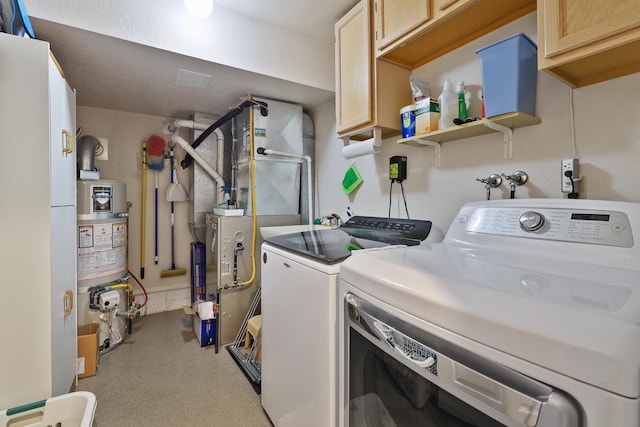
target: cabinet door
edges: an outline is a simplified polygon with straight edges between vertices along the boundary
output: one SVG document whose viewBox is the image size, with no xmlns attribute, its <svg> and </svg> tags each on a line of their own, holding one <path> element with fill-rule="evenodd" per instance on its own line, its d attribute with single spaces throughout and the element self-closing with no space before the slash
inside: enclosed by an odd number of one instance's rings
<svg viewBox="0 0 640 427">
<path fill-rule="evenodd" d="M 49 61 L 49 98 L 50 120 L 50 140 L 49 144 L 50 156 L 50 194 L 51 206 L 64 206 L 75 205 L 76 193 L 76 166 L 75 143 L 75 95 L 61 75 L 54 60 L 50 56 Z"/>
<path fill-rule="evenodd" d="M 429 13 L 429 4 L 430 0 L 375 0 L 374 6 L 374 10 L 376 30 L 376 49 L 381 50 L 399 38 L 430 18 Z"/>
<path fill-rule="evenodd" d="M 51 331 L 52 395 L 68 393 L 75 379 L 77 362 L 77 312 L 76 308 L 77 268 L 76 236 L 77 228 L 76 211 L 74 206 L 64 206 L 51 208 Z"/>
<path fill-rule="evenodd" d="M 372 82 L 371 61 L 370 18 L 368 0 L 362 0 L 355 7 L 336 23 L 335 29 L 336 81 L 336 129 L 338 133 L 371 122 L 372 118 Z"/>
<path fill-rule="evenodd" d="M 608 2 L 604 6 L 601 0 L 538 0 L 539 18 L 542 18 L 544 29 L 544 58 L 552 58 L 582 48 L 586 49 L 582 55 L 587 55 L 611 47 L 608 43 L 613 42 L 615 38 L 625 38 L 633 31 L 637 32 L 640 28 L 640 2 L 636 0 L 619 0 Z M 599 43 L 607 44 L 600 47 Z"/>
</svg>

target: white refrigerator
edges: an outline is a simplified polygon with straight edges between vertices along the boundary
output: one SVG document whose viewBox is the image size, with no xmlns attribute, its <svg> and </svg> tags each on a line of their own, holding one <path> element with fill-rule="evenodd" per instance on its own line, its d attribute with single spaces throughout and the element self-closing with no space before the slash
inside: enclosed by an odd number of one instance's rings
<svg viewBox="0 0 640 427">
<path fill-rule="evenodd" d="M 75 92 L 66 81 L 46 42 L 0 33 L 0 115 L 3 125 L 1 144 L 5 155 L 0 172 L 2 211 L 0 226 L 0 270 L 2 274 L 0 281 L 0 340 L 3 349 L 0 353 L 0 377 L 3 385 L 0 389 L 0 408 L 7 408 L 66 393 L 75 386 L 77 351 L 76 289 L 77 283 L 76 220 Z"/>
</svg>

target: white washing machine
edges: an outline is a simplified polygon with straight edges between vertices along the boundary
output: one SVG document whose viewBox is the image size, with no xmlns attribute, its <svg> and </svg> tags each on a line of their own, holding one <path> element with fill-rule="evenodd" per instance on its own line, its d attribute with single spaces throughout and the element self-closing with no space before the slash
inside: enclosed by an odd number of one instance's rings
<svg viewBox="0 0 640 427">
<path fill-rule="evenodd" d="M 430 234 L 431 222 L 425 221 L 362 217 L 355 217 L 338 229 L 304 231 L 267 238 L 262 247 L 262 295 L 261 304 L 262 322 L 261 335 L 262 355 L 261 378 L 261 403 L 275 427 L 323 427 L 334 426 L 338 423 L 337 412 L 337 292 L 340 263 L 354 251 L 362 248 L 385 247 L 391 244 L 418 244 Z"/>
<path fill-rule="evenodd" d="M 341 426 L 439 426 L 638 427 L 640 418 L 640 204 L 589 200 L 515 200 L 484 201 L 465 205 L 455 217 L 442 243 L 356 252 L 341 265 L 339 292 L 339 421 Z"/>
</svg>

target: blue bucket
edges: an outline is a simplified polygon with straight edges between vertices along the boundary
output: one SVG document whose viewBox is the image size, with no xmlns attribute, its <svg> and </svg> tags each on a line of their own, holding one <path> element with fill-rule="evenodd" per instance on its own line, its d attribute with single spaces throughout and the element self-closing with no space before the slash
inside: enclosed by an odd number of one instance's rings
<svg viewBox="0 0 640 427">
<path fill-rule="evenodd" d="M 534 116 L 535 110 L 537 72 L 537 45 L 523 33 L 520 33 L 487 46 L 476 51 L 481 62 L 483 91 L 486 117 L 491 117 L 513 112 L 522 112 Z"/>
</svg>

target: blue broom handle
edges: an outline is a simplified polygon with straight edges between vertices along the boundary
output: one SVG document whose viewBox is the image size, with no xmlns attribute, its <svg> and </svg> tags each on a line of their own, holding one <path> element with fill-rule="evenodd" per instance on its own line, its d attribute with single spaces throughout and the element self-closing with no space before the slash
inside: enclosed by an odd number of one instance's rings
<svg viewBox="0 0 640 427">
<path fill-rule="evenodd" d="M 172 146 L 170 149 L 170 182 L 173 183 L 174 181 L 173 177 L 174 171 L 174 150 Z"/>
</svg>

